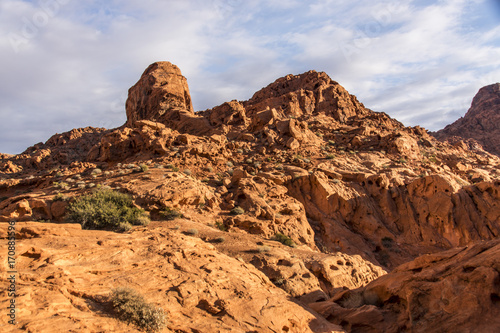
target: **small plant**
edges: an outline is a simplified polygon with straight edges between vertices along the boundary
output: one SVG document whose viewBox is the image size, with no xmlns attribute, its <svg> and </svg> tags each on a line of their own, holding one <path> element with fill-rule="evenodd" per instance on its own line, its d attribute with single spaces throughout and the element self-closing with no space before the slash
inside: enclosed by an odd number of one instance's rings
<svg viewBox="0 0 500 333">
<path fill-rule="evenodd" d="M 334 159 L 335 157 L 335 155 L 333 154 L 330 154 L 326 155 L 326 158 L 329 159 Z"/>
<path fill-rule="evenodd" d="M 278 277 L 280 278 L 271 279 L 271 281 L 275 286 L 279 287 L 283 286 L 286 282 L 286 280 L 281 277 Z"/>
<path fill-rule="evenodd" d="M 64 190 L 69 190 L 70 188 L 69 184 L 66 182 L 55 182 L 53 183 L 54 187 L 63 189 Z"/>
<path fill-rule="evenodd" d="M 341 298 L 338 302 L 342 307 L 347 308 L 357 308 L 363 306 L 365 303 L 363 295 L 359 292 L 355 292 L 351 291 L 350 293 L 346 294 L 346 296 Z"/>
<path fill-rule="evenodd" d="M 142 172 L 147 172 L 149 169 L 148 165 L 144 164 L 140 164 L 139 167 Z"/>
<path fill-rule="evenodd" d="M 382 245 L 386 248 L 390 248 L 393 247 L 394 243 L 394 240 L 392 238 L 388 237 L 383 237 L 381 241 L 382 241 Z"/>
<path fill-rule="evenodd" d="M 115 288 L 110 295 L 110 300 L 113 306 L 115 312 L 121 320 L 131 323 L 148 332 L 155 332 L 160 331 L 166 326 L 166 317 L 162 308 L 158 307 L 146 302 L 143 296 L 133 289 L 129 288 Z"/>
<path fill-rule="evenodd" d="M 160 216 L 161 215 L 167 220 L 174 220 L 178 218 L 182 218 L 182 214 L 180 212 L 173 208 L 166 207 L 163 211 L 160 212 Z"/>
<path fill-rule="evenodd" d="M 172 170 L 174 172 L 179 172 L 180 169 L 177 167 L 173 167 Z"/>
<path fill-rule="evenodd" d="M 96 168 L 92 170 L 91 175 L 98 175 L 102 173 L 102 170 L 98 168 Z"/>
<path fill-rule="evenodd" d="M 257 251 L 260 253 L 265 253 L 270 252 L 271 248 L 270 250 L 270 247 L 266 246 L 260 246 L 262 247 L 258 247 Z"/>
<path fill-rule="evenodd" d="M 199 233 L 197 229 L 188 229 L 185 233 L 188 235 L 195 236 L 199 234 L 197 233 Z"/>
<path fill-rule="evenodd" d="M 222 231 L 227 231 L 228 229 L 226 225 L 223 222 L 217 221 L 215 223 L 216 228 Z"/>
<path fill-rule="evenodd" d="M 149 223 L 149 219 L 145 214 L 143 210 L 133 206 L 132 198 L 126 194 L 117 192 L 107 189 L 100 189 L 89 194 L 81 196 L 69 204 L 67 208 L 66 221 L 70 223 L 80 223 L 84 229 L 105 229 L 125 231 L 130 229 L 132 225 L 144 225 Z"/>
<path fill-rule="evenodd" d="M 236 207 L 235 207 L 230 211 L 231 215 L 241 215 L 245 213 L 244 209 L 238 206 Z"/>
<path fill-rule="evenodd" d="M 69 197 L 61 193 L 58 193 L 55 197 L 54 195 L 53 201 L 66 201 L 70 198 Z M 1 199 L 0 201 L 2 201 Z"/>
<path fill-rule="evenodd" d="M 222 243 L 226 240 L 225 239 L 224 237 L 219 237 L 215 239 L 214 238 L 213 242 L 218 243 Z"/>
<path fill-rule="evenodd" d="M 274 237 L 275 240 L 283 244 L 284 245 L 291 247 L 295 247 L 296 245 L 294 241 L 289 237 L 281 233 L 276 233 Z"/>
<path fill-rule="evenodd" d="M 402 164 L 406 164 L 407 162 L 408 161 L 404 158 L 400 158 L 398 161 L 398 163 Z"/>
</svg>

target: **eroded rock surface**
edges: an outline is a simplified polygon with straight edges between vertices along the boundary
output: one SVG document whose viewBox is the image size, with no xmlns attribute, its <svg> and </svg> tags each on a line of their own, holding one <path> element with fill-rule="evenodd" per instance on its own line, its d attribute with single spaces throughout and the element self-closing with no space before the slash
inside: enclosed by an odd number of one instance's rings
<svg viewBox="0 0 500 333">
<path fill-rule="evenodd" d="M 338 294 L 330 301 L 309 304 L 314 309 L 334 323 L 342 323 L 343 327 L 351 332 L 485 332 L 492 333 L 500 330 L 500 286 L 498 282 L 500 278 L 500 240 L 481 242 L 466 248 L 457 248 L 444 252 L 422 256 L 397 268 L 388 274 L 359 289 Z"/>
</svg>

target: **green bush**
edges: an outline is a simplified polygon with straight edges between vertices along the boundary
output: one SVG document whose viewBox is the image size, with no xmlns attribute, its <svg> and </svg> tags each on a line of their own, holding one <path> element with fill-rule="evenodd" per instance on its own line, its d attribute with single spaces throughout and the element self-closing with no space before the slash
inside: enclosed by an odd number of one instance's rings
<svg viewBox="0 0 500 333">
<path fill-rule="evenodd" d="M 293 240 L 289 237 L 281 233 L 276 233 L 274 237 L 275 240 L 278 241 L 283 244 L 290 247 L 295 247 L 296 245 Z"/>
<path fill-rule="evenodd" d="M 222 231 L 227 231 L 228 229 L 226 225 L 222 222 L 220 221 L 216 221 L 215 224 L 216 228 Z"/>
<path fill-rule="evenodd" d="M 149 169 L 148 165 L 144 164 L 140 164 L 139 167 L 142 172 L 147 172 Z"/>
<path fill-rule="evenodd" d="M 115 312 L 121 320 L 131 323 L 148 332 L 154 332 L 162 330 L 166 325 L 166 317 L 162 308 L 160 308 L 146 302 L 143 296 L 133 289 L 129 288 L 119 288 L 112 290 L 110 298 Z"/>
<path fill-rule="evenodd" d="M 160 216 L 161 215 L 167 220 L 174 220 L 178 218 L 182 218 L 182 214 L 178 211 L 177 210 L 172 208 L 167 207 L 162 211 L 160 212 Z"/>
<path fill-rule="evenodd" d="M 89 194 L 79 197 L 68 205 L 66 217 L 66 221 L 70 223 L 80 223 L 84 229 L 97 229 L 118 230 L 125 231 L 130 229 L 132 225 L 147 225 L 150 221 L 142 209 L 134 207 L 132 199 L 129 195 L 117 192 L 107 189 L 100 189 Z"/>
</svg>

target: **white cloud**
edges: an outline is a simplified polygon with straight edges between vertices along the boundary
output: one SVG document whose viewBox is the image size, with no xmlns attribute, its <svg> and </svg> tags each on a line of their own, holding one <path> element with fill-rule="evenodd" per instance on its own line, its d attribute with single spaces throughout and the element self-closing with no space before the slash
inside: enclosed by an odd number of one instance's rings
<svg viewBox="0 0 500 333">
<path fill-rule="evenodd" d="M 124 105 L 128 88 L 136 82 L 147 65 L 158 60 L 168 60 L 178 65 L 188 79 L 195 108 L 202 110 L 232 99 L 247 99 L 257 90 L 281 76 L 313 69 L 325 71 L 358 97 L 367 107 L 388 113 L 409 125 L 419 124 L 435 129 L 453 121 L 467 109 L 473 96 L 481 86 L 498 81 L 500 76 L 500 27 L 481 20 L 486 1 L 368 1 L 318 0 L 307 2 L 295 0 L 266 1 L 220 0 L 180 0 L 106 1 L 47 0 L 39 3 L 17 0 L 3 0 L 0 4 L 0 111 L 0 152 L 19 152 L 30 145 L 47 139 L 51 134 L 89 125 L 108 127 L 120 126 L 125 120 Z M 50 3 L 52 11 L 39 7 L 41 3 Z M 22 37 L 12 42 L 13 35 Z"/>
</svg>

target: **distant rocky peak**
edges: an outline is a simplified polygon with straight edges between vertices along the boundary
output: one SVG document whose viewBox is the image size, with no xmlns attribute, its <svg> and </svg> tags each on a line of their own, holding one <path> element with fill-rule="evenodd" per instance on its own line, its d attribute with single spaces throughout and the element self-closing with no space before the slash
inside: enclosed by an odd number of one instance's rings
<svg viewBox="0 0 500 333">
<path fill-rule="evenodd" d="M 497 110 L 495 111 L 500 114 L 500 83 L 496 83 L 481 88 L 473 99 L 471 107 L 465 116 L 465 118 L 473 117 L 479 113 L 484 112 L 485 108 Z"/>
<path fill-rule="evenodd" d="M 481 88 L 473 99 L 471 106 L 465 116 L 459 119 L 452 124 L 448 125 L 444 129 L 432 134 L 437 138 L 441 140 L 447 140 L 452 141 L 458 138 L 473 139 L 478 142 L 489 152 L 500 156 L 500 82 Z"/>
</svg>

